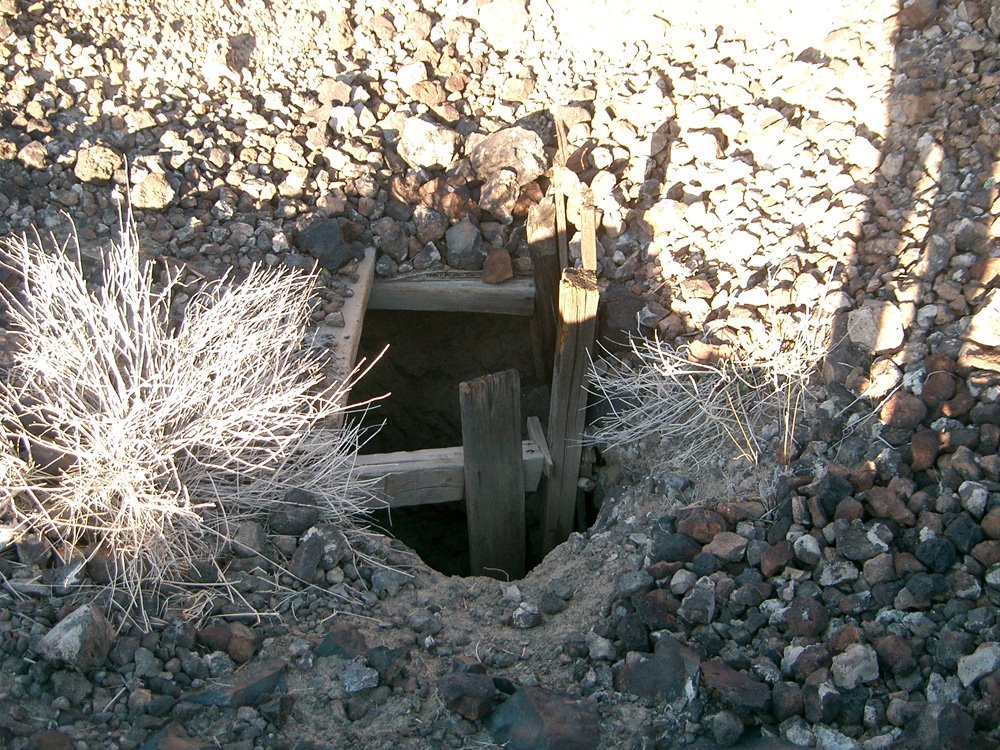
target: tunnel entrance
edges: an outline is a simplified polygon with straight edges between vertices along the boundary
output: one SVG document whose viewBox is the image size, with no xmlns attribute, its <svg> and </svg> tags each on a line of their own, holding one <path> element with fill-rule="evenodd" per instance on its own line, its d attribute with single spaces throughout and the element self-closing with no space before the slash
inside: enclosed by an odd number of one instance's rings
<svg viewBox="0 0 1000 750">
<path fill-rule="evenodd" d="M 364 455 L 462 446 L 459 384 L 500 370 L 515 369 L 520 375 L 522 421 L 536 415 L 545 426 L 549 407 L 549 384 L 536 372 L 529 317 L 460 312 L 427 312 L 368 309 L 364 322 L 358 357 L 373 358 L 388 344 L 387 353 L 352 390 L 352 401 L 360 402 L 389 393 L 367 416 L 366 425 L 385 424 L 362 448 Z M 469 575 L 470 569 L 465 500 L 376 511 L 373 520 L 378 526 L 416 551 L 428 565 L 447 575 Z M 539 502 L 532 492 L 526 497 L 527 568 L 539 562 Z"/>
</svg>

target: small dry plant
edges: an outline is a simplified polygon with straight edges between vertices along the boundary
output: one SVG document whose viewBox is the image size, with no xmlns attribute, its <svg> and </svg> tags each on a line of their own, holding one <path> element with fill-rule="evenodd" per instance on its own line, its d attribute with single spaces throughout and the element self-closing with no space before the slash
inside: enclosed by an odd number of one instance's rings
<svg viewBox="0 0 1000 750">
<path fill-rule="evenodd" d="M 726 329 L 728 343 L 715 350 L 718 355 L 706 361 L 694 358 L 690 345 L 672 346 L 658 339 L 633 338 L 626 354 L 599 359 L 590 368 L 590 388 L 603 401 L 608 412 L 591 427 L 589 437 L 594 443 L 631 454 L 653 473 L 679 475 L 692 480 L 695 500 L 726 499 L 723 495 L 755 496 L 764 501 L 777 476 L 777 467 L 793 455 L 795 429 L 810 408 L 809 379 L 827 350 L 830 325 L 820 301 L 792 313 L 768 308 L 759 319 L 744 319 Z"/>
<path fill-rule="evenodd" d="M 325 355 L 305 341 L 316 277 L 293 269 L 254 267 L 240 282 L 228 277 L 185 290 L 174 275 L 154 284 L 153 263 L 141 261 L 135 225 L 125 220 L 119 241 L 106 251 L 98 265 L 99 281 L 88 284 L 78 242 L 48 248 L 37 238 L 8 242 L 0 261 L 21 283 L 0 290 L 16 340 L 12 367 L 0 384 L 0 408 L 4 432 L 0 446 L 0 517 L 21 533 L 44 535 L 66 560 L 75 555 L 106 557 L 116 586 L 142 611 L 142 593 L 167 583 L 188 586 L 188 570 L 194 561 L 213 561 L 230 546 L 238 522 L 279 511 L 288 488 L 306 489 L 320 498 L 323 518 L 346 528 L 371 505 L 369 486 L 358 480 L 355 468 L 360 429 L 344 422 L 346 395 L 353 379 L 324 386 Z"/>
</svg>

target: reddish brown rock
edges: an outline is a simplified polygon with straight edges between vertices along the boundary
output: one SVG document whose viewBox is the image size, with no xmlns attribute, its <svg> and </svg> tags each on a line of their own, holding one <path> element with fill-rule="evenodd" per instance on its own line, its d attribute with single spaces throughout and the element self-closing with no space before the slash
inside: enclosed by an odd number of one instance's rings
<svg viewBox="0 0 1000 750">
<path fill-rule="evenodd" d="M 1000 539 L 1000 507 L 995 507 L 985 515 L 981 523 L 981 528 L 984 534 L 991 539 Z"/>
<path fill-rule="evenodd" d="M 230 628 L 228 624 L 224 623 L 209 623 L 197 631 L 196 635 L 196 639 L 198 643 L 206 647 L 212 651 L 226 651 L 230 640 Z"/>
<path fill-rule="evenodd" d="M 976 403 L 975 399 L 963 384 L 960 385 L 955 396 L 944 404 L 941 408 L 941 413 L 945 416 L 951 418 L 957 418 L 969 413 Z"/>
<path fill-rule="evenodd" d="M 488 716 L 484 723 L 494 743 L 508 747 L 544 748 L 578 748 L 582 750 L 597 750 L 600 737 L 597 704 L 592 700 L 579 701 L 568 695 L 533 687 L 527 687 L 518 690 L 495 711 Z"/>
<path fill-rule="evenodd" d="M 229 640 L 226 650 L 230 657 L 238 664 L 244 664 L 253 659 L 261 642 L 257 633 L 247 626 L 241 623 L 231 623 Z"/>
<path fill-rule="evenodd" d="M 862 519 L 864 514 L 864 507 L 862 503 L 853 498 L 846 498 L 837 505 L 834 516 L 835 520 L 840 519 L 851 521 Z"/>
<path fill-rule="evenodd" d="M 896 675 L 905 675 L 911 673 L 917 666 L 912 647 L 907 640 L 898 635 L 889 635 L 876 639 L 873 645 L 880 661 L 884 667 Z"/>
<path fill-rule="evenodd" d="M 905 391 L 898 391 L 887 399 L 880 412 L 880 418 L 883 424 L 889 427 L 899 429 L 912 429 L 918 426 L 927 415 L 927 406 L 921 399 Z"/>
<path fill-rule="evenodd" d="M 920 29 L 929 25 L 936 18 L 938 11 L 938 0 L 911 0 L 911 2 L 905 3 L 901 3 L 902 7 L 898 15 L 898 20 L 901 26 Z"/>
<path fill-rule="evenodd" d="M 826 670 L 831 665 L 832 659 L 830 651 L 825 644 L 813 644 L 805 647 L 794 659 L 791 665 L 792 676 L 798 681 L 802 681 L 820 669 Z"/>
<path fill-rule="evenodd" d="M 642 622 L 651 630 L 660 630 L 674 628 L 677 624 L 677 615 L 680 605 L 680 601 L 666 590 L 657 588 L 650 591 L 637 594 L 632 597 L 632 602 Z"/>
<path fill-rule="evenodd" d="M 735 708 L 756 711 L 764 710 L 770 702 L 770 691 L 766 684 L 744 673 L 737 671 L 722 661 L 708 661 L 702 663 L 702 676 L 705 687 L 718 693 L 723 700 Z"/>
<path fill-rule="evenodd" d="M 883 487 L 873 487 L 865 492 L 865 499 L 871 510 L 871 514 L 877 518 L 887 518 L 905 526 L 912 526 L 916 518 L 903 501 L 893 490 Z"/>
<path fill-rule="evenodd" d="M 725 531 L 719 533 L 704 547 L 702 551 L 713 554 L 721 560 L 728 563 L 738 562 L 742 558 L 749 541 L 744 537 L 732 532 Z"/>
<path fill-rule="evenodd" d="M 913 435 L 911 442 L 911 451 L 912 455 L 911 468 L 915 471 L 923 471 L 933 467 L 940 452 L 940 437 L 938 432 L 934 430 L 921 430 Z"/>
<path fill-rule="evenodd" d="M 893 555 L 893 567 L 898 577 L 905 577 L 913 573 L 922 572 L 925 570 L 924 565 L 918 560 L 914 554 L 907 552 L 895 552 Z"/>
<path fill-rule="evenodd" d="M 823 603 L 814 599 L 803 597 L 797 597 L 789 607 L 785 614 L 785 620 L 791 632 L 797 636 L 818 637 L 825 631 L 829 622 L 829 616 Z"/>
<path fill-rule="evenodd" d="M 974 546 L 971 553 L 974 558 L 987 567 L 1000 563 L 1000 540 L 991 539 L 981 542 Z"/>
<path fill-rule="evenodd" d="M 488 715 L 492 709 L 496 693 L 493 679 L 486 674 L 456 673 L 446 677 L 438 684 L 438 696 L 446 707 L 471 721 L 477 721 Z"/>
<path fill-rule="evenodd" d="M 496 248 L 491 248 L 487 253 L 483 266 L 482 281 L 488 284 L 498 284 L 513 277 L 512 261 L 509 253 L 505 250 Z"/>
<path fill-rule="evenodd" d="M 716 505 L 715 509 L 726 521 L 731 527 L 740 521 L 745 520 L 750 520 L 755 521 L 761 518 L 767 510 L 762 502 L 752 500 L 746 500 L 742 501 L 737 501 L 723 502 Z"/>
<path fill-rule="evenodd" d="M 763 575 L 769 578 L 779 573 L 787 565 L 791 562 L 793 555 L 793 549 L 791 543 L 786 540 L 782 540 L 777 543 L 762 553 L 760 565 Z"/>
<path fill-rule="evenodd" d="M 930 408 L 939 407 L 955 396 L 956 390 L 956 377 L 949 372 L 938 370 L 930 373 L 924 383 L 921 398 Z"/>
<path fill-rule="evenodd" d="M 801 688 L 796 682 L 779 682 L 772 687 L 772 711 L 776 719 L 780 722 L 788 718 L 802 714 L 804 710 L 804 703 Z"/>
<path fill-rule="evenodd" d="M 860 628 L 852 624 L 846 624 L 838 629 L 829 639 L 828 643 L 833 652 L 838 654 L 843 652 L 851 645 L 864 642 L 864 635 Z"/>
<path fill-rule="evenodd" d="M 343 659 L 353 659 L 363 654 L 369 649 L 364 635 L 355 627 L 344 622 L 332 621 L 327 633 L 317 646 L 315 652 L 317 658 L 333 655 Z"/>
<path fill-rule="evenodd" d="M 728 530 L 726 520 L 719 512 L 705 508 L 692 508 L 678 517 L 676 527 L 677 533 L 683 534 L 694 539 L 702 544 L 707 544 L 720 532 Z"/>
</svg>

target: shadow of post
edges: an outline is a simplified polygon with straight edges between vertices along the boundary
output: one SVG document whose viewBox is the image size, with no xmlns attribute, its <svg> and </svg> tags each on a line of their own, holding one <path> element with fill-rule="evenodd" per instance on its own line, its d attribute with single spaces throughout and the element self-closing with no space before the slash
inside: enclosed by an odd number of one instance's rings
<svg viewBox="0 0 1000 750">
<path fill-rule="evenodd" d="M 962 3 L 962 12 L 932 3 L 913 3 L 899 10 L 893 35 L 892 79 L 886 102 L 888 125 L 880 149 L 880 164 L 870 184 L 862 187 L 867 196 L 866 216 L 842 287 L 858 305 L 837 320 L 835 336 L 839 342 L 828 361 L 827 376 L 855 394 L 867 395 L 881 424 L 879 437 L 886 448 L 874 459 L 879 480 L 887 482 L 896 476 L 915 479 L 917 486 L 956 490 L 961 480 L 948 464 L 947 425 L 963 426 L 974 403 L 968 382 L 997 380 L 978 369 L 989 361 L 971 355 L 964 337 L 971 316 L 981 309 L 997 276 L 990 261 L 1000 246 L 990 230 L 1000 138 L 994 104 L 1000 77 L 1000 61 L 995 57 L 996 37 L 988 26 L 989 8 L 987 3 Z M 861 457 L 858 441 L 844 455 L 845 463 Z"/>
</svg>

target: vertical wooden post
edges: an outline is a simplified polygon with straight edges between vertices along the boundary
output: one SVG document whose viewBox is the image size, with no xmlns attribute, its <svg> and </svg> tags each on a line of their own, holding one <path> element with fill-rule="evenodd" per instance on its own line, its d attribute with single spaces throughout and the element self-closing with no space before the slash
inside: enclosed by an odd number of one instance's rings
<svg viewBox="0 0 1000 750">
<path fill-rule="evenodd" d="M 592 271 L 596 273 L 597 269 L 596 211 L 592 191 L 585 186 L 582 190 L 580 211 L 581 225 L 580 229 L 581 235 L 581 265 L 584 270 Z"/>
<path fill-rule="evenodd" d="M 559 170 L 556 170 L 554 184 L 556 235 L 560 268 L 564 268 L 570 265 L 568 241 L 568 228 L 566 208 L 566 196 Z M 568 148 L 566 128 L 562 119 L 554 115 L 554 122 L 558 145 L 558 165 L 565 168 L 568 160 Z"/>
<path fill-rule="evenodd" d="M 553 460 L 553 470 L 544 490 L 542 529 L 543 547 L 546 553 L 566 539 L 573 528 L 581 456 L 587 394 L 584 388 L 588 353 L 594 341 L 599 293 L 594 272 L 571 268 L 563 270 L 559 299 L 560 328 L 556 346 L 548 427 L 548 442 Z"/>
<path fill-rule="evenodd" d="M 535 290 L 534 311 L 532 322 L 535 354 L 540 374 L 546 381 L 550 381 L 555 349 L 555 342 L 558 323 L 558 301 L 560 270 L 556 240 L 555 217 L 555 204 L 551 201 L 544 201 L 529 208 L 526 230 L 533 270 Z"/>
<path fill-rule="evenodd" d="M 516 370 L 507 370 L 462 383 L 459 387 L 463 445 L 463 457 L 471 568 L 471 574 L 513 579 L 523 577 L 525 561 L 525 498 L 522 456 L 519 377 Z"/>
</svg>

